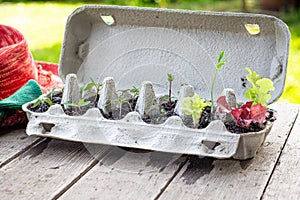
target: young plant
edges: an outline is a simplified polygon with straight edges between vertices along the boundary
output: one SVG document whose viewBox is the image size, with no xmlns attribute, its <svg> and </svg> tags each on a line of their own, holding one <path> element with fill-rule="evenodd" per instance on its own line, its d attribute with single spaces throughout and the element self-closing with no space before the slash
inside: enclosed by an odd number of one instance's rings
<svg viewBox="0 0 300 200">
<path fill-rule="evenodd" d="M 52 99 L 56 89 L 57 88 L 53 88 L 49 93 L 48 95 L 50 96 L 50 99 Z"/>
<path fill-rule="evenodd" d="M 251 83 L 252 87 L 253 88 L 250 87 L 246 88 L 248 89 L 245 93 L 245 97 L 249 99 L 251 101 L 253 101 L 254 105 L 258 104 L 262 104 L 263 106 L 267 107 L 267 105 L 266 103 L 271 99 L 271 95 L 270 91 L 274 90 L 273 82 L 269 79 L 267 78 L 263 78 L 258 74 L 254 71 L 249 68 L 245 68 L 249 73 L 250 74 L 246 75 L 246 79 Z"/>
<path fill-rule="evenodd" d="M 123 97 L 119 97 L 118 99 L 120 111 L 119 109 L 119 117 L 121 120 L 122 116 L 122 107 L 123 103 L 127 102 L 125 98 Z M 129 106 L 130 106 L 130 105 L 128 102 Z"/>
<path fill-rule="evenodd" d="M 46 97 L 41 97 L 43 98 L 39 98 L 33 105 L 34 109 L 35 108 L 40 105 L 46 103 L 50 106 L 54 105 L 53 104 L 50 98 Z"/>
<path fill-rule="evenodd" d="M 171 101 L 172 95 L 172 83 L 174 80 L 174 76 L 173 75 L 168 73 L 167 75 L 167 79 L 169 82 L 169 89 L 168 98 L 170 109 L 172 106 L 172 99 Z"/>
<path fill-rule="evenodd" d="M 204 108 L 207 106 L 209 106 L 212 104 L 209 102 L 205 102 L 205 100 L 201 98 L 200 98 L 198 94 L 196 94 L 192 97 L 185 97 L 182 102 L 181 106 L 182 112 L 186 115 L 191 115 L 193 120 L 194 127 L 196 127 L 198 124 Z"/>
<path fill-rule="evenodd" d="M 137 87 L 133 86 L 133 87 L 128 89 L 122 90 L 117 90 L 122 93 L 119 96 L 118 102 L 123 101 L 122 103 L 128 103 L 130 109 L 132 112 L 135 106 L 136 100 L 139 95 L 139 89 Z M 131 98 L 128 102 L 124 96 L 128 92 L 132 94 L 132 96 Z"/>
<path fill-rule="evenodd" d="M 255 105 L 254 105 L 253 101 L 246 102 L 245 104 L 240 107 L 242 108 L 231 108 L 229 104 L 226 100 L 226 96 L 222 96 L 218 98 L 217 103 L 217 104 L 219 108 L 218 112 L 223 113 L 229 113 L 233 116 L 236 121 L 236 125 L 240 127 L 247 128 L 249 128 L 250 124 L 253 123 L 259 123 L 259 125 L 263 124 L 264 123 L 266 118 L 267 112 L 266 108 L 261 104 L 260 103 Z"/>
<path fill-rule="evenodd" d="M 214 110 L 214 100 L 213 96 L 214 86 L 217 75 L 217 74 L 221 68 L 225 63 L 227 60 L 227 58 L 223 59 L 224 53 L 224 51 L 221 51 L 219 55 L 215 69 L 214 77 L 213 77 L 211 89 L 210 93 L 211 101 L 212 102 L 211 105 L 211 112 L 215 111 Z"/>
<path fill-rule="evenodd" d="M 242 127 L 247 128 L 249 127 L 251 123 L 257 123 L 261 125 L 265 120 L 267 111 L 265 107 L 260 104 L 256 104 L 255 106 L 251 100 L 250 102 L 246 102 L 245 104 L 240 107 L 242 108 L 236 108 L 231 111 L 231 113 L 235 119 L 236 121 L 236 125 Z"/>
<path fill-rule="evenodd" d="M 89 101 L 85 101 L 84 99 L 80 99 L 77 104 L 72 102 L 67 102 L 63 104 L 65 105 L 78 108 L 80 113 L 82 113 L 82 107 L 89 105 L 91 102 Z"/>
<path fill-rule="evenodd" d="M 129 90 L 133 95 L 133 99 L 136 99 L 139 95 L 139 89 L 134 86 L 130 89 Z"/>
<path fill-rule="evenodd" d="M 90 77 L 91 82 L 84 84 L 80 89 L 81 94 L 84 91 L 92 91 L 93 87 L 96 91 L 96 97 L 94 102 L 94 106 L 97 107 L 97 102 L 98 102 L 100 97 L 99 92 L 101 89 L 103 85 L 104 84 L 98 83 L 97 83 L 91 78 Z"/>
</svg>

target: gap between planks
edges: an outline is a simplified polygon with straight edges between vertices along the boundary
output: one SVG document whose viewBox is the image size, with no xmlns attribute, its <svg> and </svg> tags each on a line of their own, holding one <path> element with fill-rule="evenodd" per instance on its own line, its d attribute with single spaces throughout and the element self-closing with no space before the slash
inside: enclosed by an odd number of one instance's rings
<svg viewBox="0 0 300 200">
<path fill-rule="evenodd" d="M 37 144 L 44 140 L 43 138 L 28 137 L 28 136 L 25 132 L 25 130 L 21 127 L 20 129 L 18 126 L 15 128 L 6 128 L 0 131 L 0 144 L 1 142 L 0 150 L 4 152 L 5 152 L 5 154 L 1 153 L 0 156 L 3 161 L 0 160 L 0 169 L 6 165 L 11 162 L 22 154 L 24 153 Z"/>
<path fill-rule="evenodd" d="M 111 151 L 111 149 L 109 149 L 105 151 L 100 157 L 96 158 L 95 159 L 89 166 L 85 169 L 76 177 L 60 191 L 56 194 L 54 196 L 52 199 L 55 200 L 62 196 L 65 192 L 69 189 L 79 180 L 86 174 L 94 167 L 98 164 L 100 159 L 101 159 Z"/>
<path fill-rule="evenodd" d="M 289 131 L 285 141 L 279 154 L 277 158 L 274 166 L 272 171 L 266 184 L 260 199 L 263 199 L 263 195 L 264 196 L 269 184 L 270 184 L 270 182 L 273 176 L 275 171 L 279 164 L 279 162 L 281 158 L 284 148 L 285 149 L 287 142 L 290 137 L 291 133 L 292 132 L 296 122 L 298 120 L 299 116 L 299 108 L 298 110 L 298 114 L 297 114 L 295 119 L 294 120 L 291 128 L 290 131 Z"/>
</svg>

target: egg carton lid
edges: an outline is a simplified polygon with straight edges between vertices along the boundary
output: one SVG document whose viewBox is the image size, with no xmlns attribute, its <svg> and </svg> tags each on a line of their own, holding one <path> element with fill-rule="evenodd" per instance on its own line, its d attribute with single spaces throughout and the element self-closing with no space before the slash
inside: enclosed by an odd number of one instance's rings
<svg viewBox="0 0 300 200">
<path fill-rule="evenodd" d="M 99 83 L 106 77 L 114 77 L 117 89 L 125 89 L 141 85 L 142 81 L 152 81 L 156 93 L 164 93 L 167 88 L 167 73 L 173 74 L 175 78 L 173 85 L 173 91 L 178 91 L 183 82 L 194 86 L 195 90 L 201 97 L 209 99 L 211 84 L 215 71 L 215 67 L 219 53 L 223 50 L 228 60 L 219 72 L 215 84 L 214 96 L 219 96 L 224 88 L 234 88 L 239 103 L 246 100 L 244 96 L 247 85 L 243 80 L 248 72 L 244 68 L 249 67 L 264 77 L 270 78 L 274 83 L 275 89 L 272 93 L 271 103 L 278 99 L 282 94 L 285 81 L 289 48 L 290 34 L 287 25 L 276 17 L 261 14 L 239 13 L 225 13 L 147 8 L 112 6 L 94 6 L 88 5 L 76 9 L 69 17 L 67 21 L 59 67 L 59 72 L 63 81 L 68 73 L 76 73 L 80 84 L 90 82 L 90 77 Z"/>
</svg>

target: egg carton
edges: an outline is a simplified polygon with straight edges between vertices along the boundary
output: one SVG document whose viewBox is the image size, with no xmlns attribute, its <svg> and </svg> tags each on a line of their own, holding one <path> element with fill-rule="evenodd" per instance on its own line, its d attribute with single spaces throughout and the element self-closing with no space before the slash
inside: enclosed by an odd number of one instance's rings
<svg viewBox="0 0 300 200">
<path fill-rule="evenodd" d="M 214 97 L 220 96 L 225 88 L 232 88 L 235 92 L 237 102 L 246 102 L 244 95 L 247 85 L 244 81 L 247 73 L 244 67 L 250 67 L 264 77 L 270 78 L 273 82 L 276 89 L 272 93 L 272 97 L 268 104 L 277 100 L 283 92 L 287 68 L 290 34 L 287 26 L 280 20 L 275 17 L 259 14 L 223 13 L 147 8 L 112 6 L 84 6 L 77 9 L 69 16 L 66 27 L 59 67 L 60 76 L 66 85 L 62 102 L 75 102 L 81 97 L 78 88 L 92 79 L 96 82 L 104 82 L 96 108 L 91 108 L 82 116 L 67 116 L 60 105 L 53 105 L 46 113 L 35 113 L 27 109 L 28 103 L 22 107 L 30 119 L 26 130 L 27 134 L 81 142 L 105 144 L 167 152 L 224 158 L 246 159 L 253 157 L 271 129 L 273 123 L 267 123 L 265 129 L 259 132 L 236 134 L 227 131 L 222 121 L 214 120 L 205 129 L 193 129 L 184 125 L 187 116 L 183 115 L 178 106 L 175 112 L 180 116 L 173 116 L 169 118 L 162 124 L 148 124 L 142 121 L 144 115 L 156 115 L 159 111 L 157 107 L 163 94 L 167 94 L 167 85 L 166 76 L 169 72 L 175 76 L 173 83 L 172 91 L 179 102 L 182 97 L 197 93 L 206 99 L 210 99 L 210 87 L 215 71 L 215 63 L 220 51 L 224 50 L 228 59 L 226 63 L 220 70 L 215 82 Z M 116 89 L 123 90 L 133 86 L 141 87 L 141 92 L 135 110 L 127 114 L 123 119 L 117 120 L 106 119 L 99 109 L 105 114 L 118 109 L 118 103 L 111 101 L 117 98 Z M 87 93 L 83 96 L 89 99 L 91 94 Z M 107 106 L 107 100 L 112 103 Z M 108 77 L 114 77 L 116 81 Z M 180 94 L 175 93 L 180 90 Z"/>
</svg>

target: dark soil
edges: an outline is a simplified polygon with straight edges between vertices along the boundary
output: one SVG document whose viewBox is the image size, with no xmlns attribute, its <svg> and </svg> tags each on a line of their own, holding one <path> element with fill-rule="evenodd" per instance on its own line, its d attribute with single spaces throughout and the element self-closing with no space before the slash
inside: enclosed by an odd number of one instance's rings
<svg viewBox="0 0 300 200">
<path fill-rule="evenodd" d="M 200 119 L 198 128 L 200 129 L 202 128 L 206 128 L 209 124 L 211 121 L 211 108 L 210 106 L 206 106 L 203 111 Z"/>
<path fill-rule="evenodd" d="M 27 105 L 29 106 L 27 107 L 30 111 L 37 112 L 42 113 L 40 112 L 45 112 L 49 109 L 50 105 L 46 102 L 40 104 L 35 107 L 33 106 L 34 104 Z M 62 93 L 59 93 L 54 95 L 49 99 L 52 101 L 53 105 L 56 104 L 60 104 L 62 99 Z"/>
<path fill-rule="evenodd" d="M 129 101 L 130 107 L 132 110 L 130 111 L 134 111 L 134 109 L 135 109 L 138 97 L 137 97 L 133 99 L 130 99 Z"/>
<path fill-rule="evenodd" d="M 260 124 L 256 123 L 251 123 L 249 127 L 250 128 L 245 128 L 238 126 L 237 126 L 235 122 L 231 122 L 229 123 L 225 123 L 225 125 L 228 131 L 232 133 L 240 134 L 250 132 L 257 132 L 262 130 L 263 128 L 258 125 Z"/>
<path fill-rule="evenodd" d="M 272 122 L 276 120 L 275 116 L 274 115 L 274 110 L 270 109 L 268 109 L 267 112 L 268 112 L 268 116 L 266 117 L 266 121 L 262 126 L 257 123 L 251 123 L 249 128 L 245 128 L 237 126 L 235 123 L 236 122 L 226 123 L 225 124 L 225 125 L 228 131 L 232 133 L 240 134 L 250 132 L 258 132 L 264 129 L 267 121 L 268 121 Z"/>
<path fill-rule="evenodd" d="M 177 116 L 178 115 L 174 112 L 177 102 L 177 100 L 173 101 L 172 100 L 171 105 L 169 102 L 161 104 L 160 109 L 160 111 L 162 111 L 160 115 L 154 118 L 150 118 L 149 116 L 146 116 L 142 118 L 143 121 L 149 124 L 161 124 L 165 122 L 169 117 L 173 116 Z"/>
</svg>

